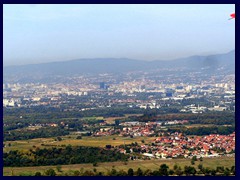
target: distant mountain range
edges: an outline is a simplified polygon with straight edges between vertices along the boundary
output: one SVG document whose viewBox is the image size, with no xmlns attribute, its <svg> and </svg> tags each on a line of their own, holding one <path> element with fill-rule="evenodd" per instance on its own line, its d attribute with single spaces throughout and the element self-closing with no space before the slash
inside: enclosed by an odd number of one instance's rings
<svg viewBox="0 0 240 180">
<path fill-rule="evenodd" d="M 3 71 L 4 77 L 13 76 L 23 75 L 32 76 L 41 74 L 48 75 L 68 75 L 85 74 L 114 73 L 125 73 L 131 71 L 149 71 L 158 69 L 169 68 L 185 68 L 186 70 L 203 69 L 209 69 L 211 72 L 221 67 L 229 70 L 230 71 L 234 72 L 235 68 L 235 50 L 228 52 L 230 53 L 205 56 L 193 56 L 185 58 L 178 59 L 165 61 L 158 60 L 152 61 L 144 61 L 131 59 L 121 58 L 106 58 L 86 59 L 82 59 L 60 62 L 53 62 L 49 63 L 35 64 L 16 66 L 10 66 L 4 67 Z"/>
</svg>

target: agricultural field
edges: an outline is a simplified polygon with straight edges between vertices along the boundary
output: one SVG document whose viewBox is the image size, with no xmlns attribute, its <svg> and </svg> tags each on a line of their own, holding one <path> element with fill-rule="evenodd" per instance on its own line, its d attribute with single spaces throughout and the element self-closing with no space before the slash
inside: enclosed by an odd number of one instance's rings
<svg viewBox="0 0 240 180">
<path fill-rule="evenodd" d="M 133 137 L 133 138 L 117 136 L 118 135 L 107 136 L 97 137 L 83 136 L 82 139 L 76 139 L 77 135 L 70 135 L 66 136 L 61 136 L 62 140 L 60 141 L 56 141 L 55 138 L 40 138 L 27 140 L 9 141 L 3 142 L 8 146 L 6 147 L 4 148 L 4 152 L 7 152 L 11 150 L 21 150 L 26 151 L 34 147 L 39 147 L 39 148 L 55 146 L 69 145 L 76 146 L 87 146 L 100 147 L 104 147 L 108 145 L 116 146 L 124 144 L 130 144 L 136 142 L 139 144 L 143 144 L 141 140 L 144 140 L 144 144 L 146 143 L 150 143 L 157 137 Z M 10 147 L 9 145 L 8 147 L 9 143 L 11 144 Z"/>
</svg>

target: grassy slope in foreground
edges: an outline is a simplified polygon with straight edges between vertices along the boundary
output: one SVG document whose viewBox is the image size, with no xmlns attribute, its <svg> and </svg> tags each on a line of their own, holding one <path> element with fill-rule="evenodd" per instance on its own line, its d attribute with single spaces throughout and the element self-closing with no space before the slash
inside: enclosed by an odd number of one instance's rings
<svg viewBox="0 0 240 180">
<path fill-rule="evenodd" d="M 220 157 L 218 158 L 204 158 L 202 162 L 198 160 L 194 165 L 191 164 L 191 160 L 189 159 L 179 159 L 159 160 L 155 160 L 135 161 L 131 161 L 126 164 L 122 162 L 117 162 L 99 163 L 97 167 L 93 167 L 93 164 L 82 164 L 66 165 L 62 165 L 62 171 L 64 172 L 57 172 L 56 167 L 57 166 L 48 166 L 26 167 L 4 167 L 3 170 L 3 175 L 6 176 L 10 176 L 13 174 L 14 176 L 25 175 L 30 176 L 28 175 L 33 175 L 38 171 L 44 174 L 44 172 L 48 169 L 53 168 L 57 173 L 57 175 L 65 175 L 63 174 L 67 172 L 69 173 L 73 172 L 75 170 L 81 170 L 81 168 L 84 168 L 84 172 L 86 170 L 92 170 L 96 168 L 98 172 L 106 172 L 114 167 L 118 171 L 122 169 L 122 170 L 126 171 L 130 168 L 133 168 L 135 170 L 140 167 L 143 170 L 149 169 L 154 170 L 158 170 L 161 164 L 167 164 L 171 170 L 175 164 L 176 164 L 182 167 L 182 170 L 186 165 L 189 166 L 193 166 L 197 169 L 198 165 L 201 164 L 205 167 L 214 168 L 214 169 L 218 166 L 222 166 L 226 167 L 231 168 L 231 166 L 235 166 L 235 158 L 233 157 Z"/>
</svg>

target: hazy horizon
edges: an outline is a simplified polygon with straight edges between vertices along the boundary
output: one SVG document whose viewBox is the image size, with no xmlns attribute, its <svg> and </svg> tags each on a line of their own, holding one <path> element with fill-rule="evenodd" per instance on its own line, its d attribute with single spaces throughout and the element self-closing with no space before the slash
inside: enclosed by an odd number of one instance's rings
<svg viewBox="0 0 240 180">
<path fill-rule="evenodd" d="M 87 58 L 91 59 L 96 58 L 124 58 L 151 61 L 154 60 L 170 60 L 198 55 L 202 56 L 227 53 L 235 49 L 235 20 L 228 21 L 230 13 L 235 11 L 235 4 L 189 5 L 182 4 L 174 5 L 161 4 L 149 5 L 88 5 L 84 4 L 78 5 L 21 5 L 3 4 L 3 64 L 4 66 L 55 62 Z"/>
<path fill-rule="evenodd" d="M 172 61 L 180 59 L 189 58 L 195 56 L 204 56 L 219 55 L 217 54 L 200 55 L 196 55 L 180 57 L 179 58 L 169 59 L 168 60 L 160 59 L 150 60 L 136 59 L 124 57 L 115 58 L 113 57 L 99 58 L 95 57 L 97 58 L 84 58 L 70 59 L 59 61 L 55 60 L 57 61 L 41 62 L 30 62 L 26 64 L 7 65 L 3 65 L 3 67 L 18 66 L 28 65 L 39 64 L 51 63 L 66 62 L 74 61 L 79 60 L 84 60 L 86 59 L 92 61 L 90 60 L 100 59 L 98 60 L 103 59 L 125 59 L 141 61 L 149 62 L 156 61 Z M 225 54 L 229 53 L 233 51 L 235 51 L 235 49 L 232 50 L 225 53 L 218 53 L 221 54 Z"/>
</svg>

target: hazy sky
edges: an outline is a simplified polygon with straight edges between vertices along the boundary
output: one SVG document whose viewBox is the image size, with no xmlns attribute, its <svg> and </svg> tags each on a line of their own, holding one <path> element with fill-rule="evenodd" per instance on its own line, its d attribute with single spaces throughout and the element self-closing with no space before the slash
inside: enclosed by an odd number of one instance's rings
<svg viewBox="0 0 240 180">
<path fill-rule="evenodd" d="M 4 66 L 11 65 L 25 64 L 86 58 L 103 58 L 108 57 L 119 58 L 124 57 L 145 60 L 165 60 L 194 55 L 204 55 L 220 53 L 224 53 L 235 49 L 235 20 L 228 20 L 230 14 L 235 12 L 235 5 L 228 4 L 216 5 L 178 5 L 160 5 L 101 5 L 69 5 L 65 4 L 61 5 L 18 5 L 4 4 L 3 9 L 3 56 Z"/>
</svg>

